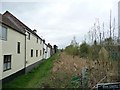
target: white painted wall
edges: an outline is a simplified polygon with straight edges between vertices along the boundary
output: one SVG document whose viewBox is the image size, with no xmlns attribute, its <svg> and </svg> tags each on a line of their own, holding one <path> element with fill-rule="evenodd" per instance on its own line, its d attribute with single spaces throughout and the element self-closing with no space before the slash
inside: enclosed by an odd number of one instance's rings
<svg viewBox="0 0 120 90">
<path fill-rule="evenodd" d="M 46 45 L 47 44 L 43 43 L 43 48 L 45 49 L 44 52 L 43 58 L 46 59 L 46 52 L 45 54 L 46 50 Z"/>
<path fill-rule="evenodd" d="M 47 45 L 43 46 L 46 48 L 45 50 L 47 53 L 46 52 L 44 56 L 45 58 L 46 59 L 50 58 L 50 47 L 47 46 Z"/>
<path fill-rule="evenodd" d="M 40 40 L 42 39 L 38 39 L 38 44 L 37 41 L 37 36 L 36 36 L 31 33 L 30 34 L 30 40 L 28 39 L 26 39 L 26 62 L 27 60 L 26 67 L 27 67 L 43 59 L 43 43 L 40 44 Z M 33 57 L 31 57 L 31 49 L 33 49 Z M 38 57 L 36 57 L 36 50 L 38 50 Z M 40 49 L 42 51 L 41 53 L 41 57 L 40 54 Z"/>
<path fill-rule="evenodd" d="M 50 49 L 51 48 L 47 47 L 47 55 L 46 59 L 50 58 Z"/>
<path fill-rule="evenodd" d="M 25 35 L 23 35 L 9 28 L 7 30 L 7 41 L 4 41 L 3 39 L 2 44 L 2 51 L 3 49 L 2 55 L 12 55 L 11 64 L 11 69 L 3 72 L 2 76 L 2 78 L 4 78 L 20 70 L 24 68 L 25 60 Z M 20 52 L 21 51 L 19 55 L 17 52 L 17 42 L 20 42 L 20 50 L 21 48 Z M 0 59 L 1 60 L 3 61 L 3 59 Z M 3 69 L 1 70 L 3 71 Z"/>
</svg>

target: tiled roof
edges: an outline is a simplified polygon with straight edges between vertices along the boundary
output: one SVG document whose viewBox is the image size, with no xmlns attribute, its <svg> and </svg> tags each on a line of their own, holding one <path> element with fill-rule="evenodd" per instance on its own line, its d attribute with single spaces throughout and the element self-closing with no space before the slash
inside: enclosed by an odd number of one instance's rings
<svg viewBox="0 0 120 90">
<path fill-rule="evenodd" d="M 2 22 L 2 14 L 0 12 L 0 22 Z"/>
<path fill-rule="evenodd" d="M 27 31 L 31 32 L 33 34 L 42 40 L 40 37 L 27 26 L 14 16 L 9 12 L 7 11 L 2 15 L 8 18 L 15 26 L 19 28 L 20 31 L 25 33 Z"/>
<path fill-rule="evenodd" d="M 20 29 L 13 24 L 10 20 L 1 14 L 0 15 L 0 22 L 5 25 L 23 34 L 25 33 L 21 31 L 20 30 Z"/>
</svg>

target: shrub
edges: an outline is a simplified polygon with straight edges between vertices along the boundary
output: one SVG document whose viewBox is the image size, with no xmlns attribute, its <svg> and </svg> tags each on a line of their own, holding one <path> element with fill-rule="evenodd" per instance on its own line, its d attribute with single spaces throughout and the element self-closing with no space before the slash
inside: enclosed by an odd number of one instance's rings
<svg viewBox="0 0 120 90">
<path fill-rule="evenodd" d="M 88 44 L 85 42 L 81 44 L 80 47 L 80 56 L 83 57 L 87 57 L 89 54 L 89 48 L 90 48 Z"/>
<path fill-rule="evenodd" d="M 99 52 L 99 59 L 105 61 L 103 60 L 108 60 L 109 54 L 105 48 L 103 47 L 102 47 Z"/>
<path fill-rule="evenodd" d="M 75 46 L 70 45 L 66 47 L 65 50 L 66 53 L 74 56 L 79 54 L 79 50 L 77 46 L 73 47 Z"/>
</svg>

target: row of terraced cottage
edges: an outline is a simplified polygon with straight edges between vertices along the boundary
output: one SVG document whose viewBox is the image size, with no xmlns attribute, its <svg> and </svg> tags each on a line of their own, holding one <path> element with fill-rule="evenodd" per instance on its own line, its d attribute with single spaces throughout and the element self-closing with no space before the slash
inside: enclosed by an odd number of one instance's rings
<svg viewBox="0 0 120 90">
<path fill-rule="evenodd" d="M 55 52 L 56 54 L 57 46 L 55 45 L 52 47 L 49 42 L 47 45 L 44 40 L 39 36 L 36 34 L 36 30 L 32 30 L 23 23 L 10 13 L 11 12 L 6 11 L 4 14 L 0 14 L 0 71 L 1 75 L 0 76 L 0 81 L 2 81 L 2 83 L 9 81 L 19 75 L 22 74 L 26 73 L 30 71 L 35 67 L 40 64 L 42 60 L 47 59 L 53 55 Z"/>
</svg>

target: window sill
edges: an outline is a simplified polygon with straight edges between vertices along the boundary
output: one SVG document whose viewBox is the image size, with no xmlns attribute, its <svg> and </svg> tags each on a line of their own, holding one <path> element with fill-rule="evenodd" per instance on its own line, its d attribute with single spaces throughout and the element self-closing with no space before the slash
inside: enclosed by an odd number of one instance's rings
<svg viewBox="0 0 120 90">
<path fill-rule="evenodd" d="M 12 69 L 10 67 L 9 69 L 3 70 L 3 72 L 10 70 Z"/>
<path fill-rule="evenodd" d="M 7 40 L 3 39 L 0 39 L 0 40 L 4 41 L 8 41 Z"/>
</svg>

